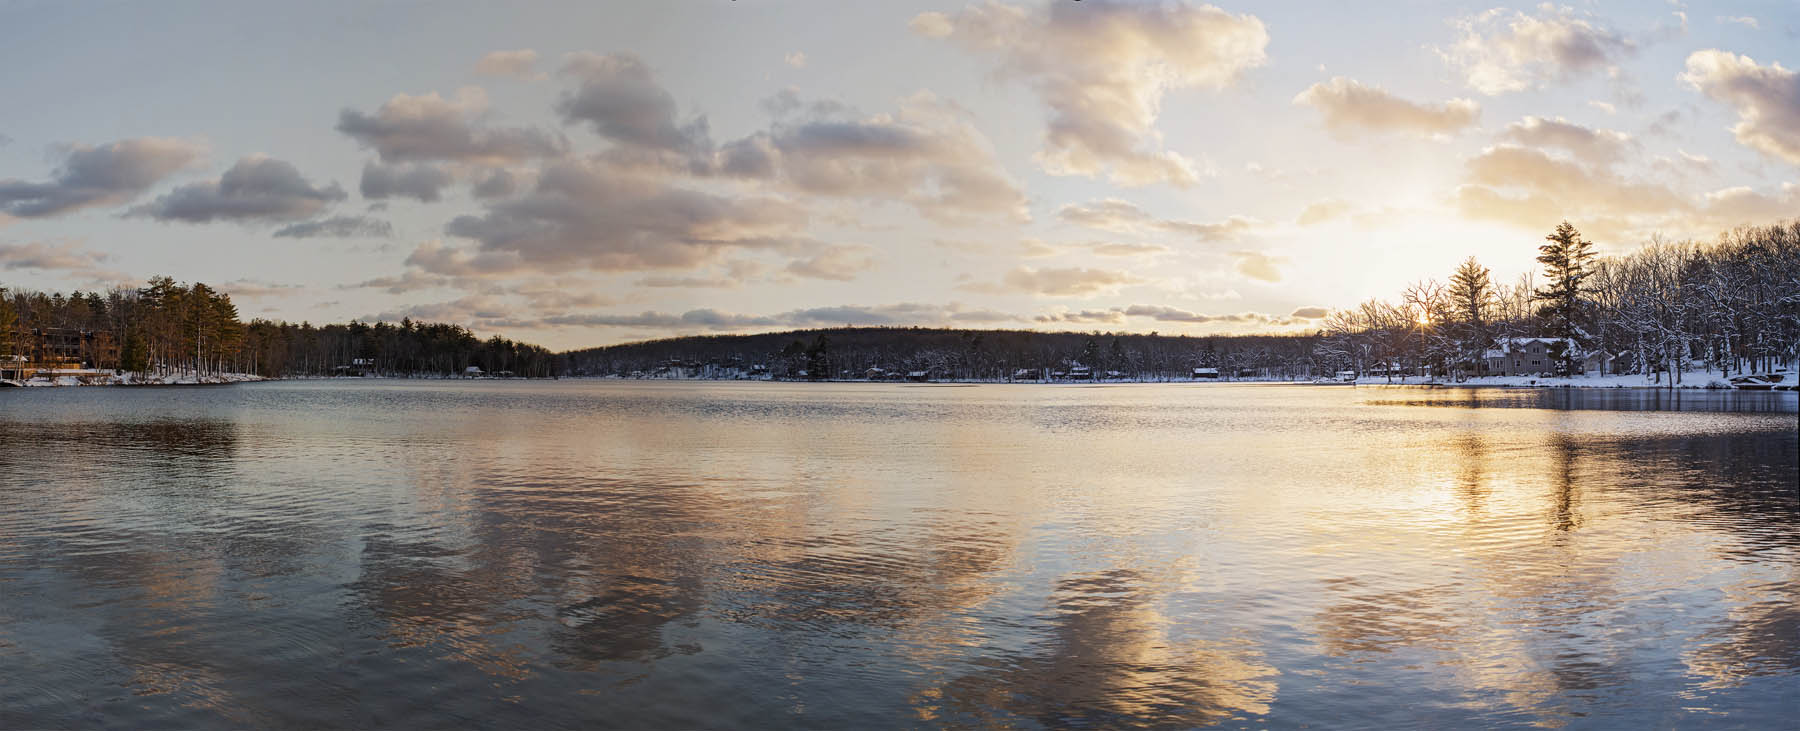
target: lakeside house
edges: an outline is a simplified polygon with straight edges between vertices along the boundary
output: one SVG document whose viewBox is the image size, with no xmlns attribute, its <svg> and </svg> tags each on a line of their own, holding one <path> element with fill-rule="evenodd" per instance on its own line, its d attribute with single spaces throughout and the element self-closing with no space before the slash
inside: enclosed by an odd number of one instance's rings
<svg viewBox="0 0 1800 731">
<path fill-rule="evenodd" d="M 1579 348 L 1574 341 L 1566 338 L 1536 337 L 1518 337 L 1500 339 L 1495 347 L 1485 351 L 1480 365 L 1481 375 L 1504 376 L 1547 375 L 1555 373 L 1556 352 L 1571 352 Z M 1598 350 L 1583 354 L 1574 360 L 1582 375 L 1604 375 L 1613 372 L 1616 359 L 1614 355 Z"/>
<path fill-rule="evenodd" d="M 110 371 L 120 366 L 120 346 L 111 333 L 70 328 L 33 328 L 28 330 L 22 329 L 14 331 L 15 353 L 0 354 L 0 378 L 22 380 L 30 378 L 38 372 L 67 371 Z"/>
</svg>

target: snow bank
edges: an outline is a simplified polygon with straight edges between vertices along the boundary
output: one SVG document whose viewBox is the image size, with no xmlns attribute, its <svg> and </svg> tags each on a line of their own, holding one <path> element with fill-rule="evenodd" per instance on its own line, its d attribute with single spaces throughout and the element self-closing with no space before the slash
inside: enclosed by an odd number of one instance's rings
<svg viewBox="0 0 1800 731">
<path fill-rule="evenodd" d="M 57 371 L 21 381 L 9 381 L 14 385 L 29 387 L 88 386 L 119 386 L 230 384 L 267 380 L 261 376 L 239 373 L 215 373 L 199 374 L 192 371 L 179 371 L 174 373 L 143 376 L 135 373 L 117 374 L 109 370 L 71 369 Z"/>
</svg>

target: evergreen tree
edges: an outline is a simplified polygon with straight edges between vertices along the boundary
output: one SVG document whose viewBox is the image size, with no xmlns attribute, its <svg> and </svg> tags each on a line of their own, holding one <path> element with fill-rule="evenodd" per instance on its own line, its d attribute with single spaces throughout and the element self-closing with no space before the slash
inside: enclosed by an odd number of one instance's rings
<svg viewBox="0 0 1800 731">
<path fill-rule="evenodd" d="M 1551 235 L 1546 236 L 1547 243 L 1540 246 L 1537 261 L 1545 266 L 1545 275 L 1549 285 L 1534 291 L 1533 297 L 1544 304 L 1539 309 L 1539 314 L 1551 323 L 1554 336 L 1574 343 L 1576 347 L 1563 349 L 1556 358 L 1561 373 L 1571 372 L 1583 346 L 1584 334 L 1579 326 L 1586 290 L 1584 282 L 1591 274 L 1590 264 L 1593 258 L 1592 243 L 1583 239 L 1578 231 L 1564 220 Z"/>
<path fill-rule="evenodd" d="M 829 377 L 829 363 L 828 358 L 829 342 L 827 337 L 822 333 L 816 337 L 814 344 L 806 352 L 808 377 L 813 380 L 819 380 Z"/>
<path fill-rule="evenodd" d="M 1452 311 L 1455 318 L 1456 340 L 1463 354 L 1461 359 L 1477 365 L 1493 341 L 1490 325 L 1491 313 L 1496 297 L 1488 268 L 1481 266 L 1472 255 L 1462 263 L 1451 277 L 1449 295 Z"/>
<path fill-rule="evenodd" d="M 141 374 L 147 372 L 149 368 L 149 362 L 148 347 L 144 337 L 139 330 L 133 329 L 127 335 L 121 347 L 119 367 L 124 371 Z"/>
</svg>

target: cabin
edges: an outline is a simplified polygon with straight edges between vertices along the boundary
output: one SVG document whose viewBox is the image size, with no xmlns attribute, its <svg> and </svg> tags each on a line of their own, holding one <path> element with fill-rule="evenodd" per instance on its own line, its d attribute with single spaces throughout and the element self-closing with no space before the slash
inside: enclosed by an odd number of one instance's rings
<svg viewBox="0 0 1800 731">
<path fill-rule="evenodd" d="M 1596 350 L 1583 356 L 1581 363 L 1582 370 L 1585 375 L 1607 375 L 1615 372 L 1616 355 Z"/>
<path fill-rule="evenodd" d="M 1091 368 L 1084 366 L 1074 366 L 1069 369 L 1067 376 L 1068 380 L 1084 381 L 1093 379 L 1093 374 Z"/>
<path fill-rule="evenodd" d="M 464 378 L 476 378 L 484 376 L 481 368 L 472 365 L 465 368 L 462 374 Z"/>
<path fill-rule="evenodd" d="M 1037 380 L 1039 376 L 1038 372 L 1033 369 L 1028 369 L 1022 368 L 1014 371 L 1012 375 L 1012 380 Z"/>
<path fill-rule="evenodd" d="M 1217 368 L 1207 367 L 1197 367 L 1192 369 L 1191 378 L 1198 380 L 1217 380 L 1219 377 L 1219 372 Z"/>
<path fill-rule="evenodd" d="M 931 379 L 929 370 L 915 370 L 906 373 L 905 379 L 910 382 L 929 382 Z"/>
</svg>

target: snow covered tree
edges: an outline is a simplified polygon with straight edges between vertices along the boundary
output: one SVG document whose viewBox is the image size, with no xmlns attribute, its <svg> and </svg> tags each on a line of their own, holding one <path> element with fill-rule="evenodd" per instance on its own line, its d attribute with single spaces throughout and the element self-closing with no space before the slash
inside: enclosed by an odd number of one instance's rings
<svg viewBox="0 0 1800 731">
<path fill-rule="evenodd" d="M 1551 323 L 1554 336 L 1576 343 L 1575 348 L 1564 351 L 1558 361 L 1559 370 L 1564 373 L 1572 371 L 1586 339 L 1579 322 L 1583 314 L 1585 280 L 1591 275 L 1590 264 L 1594 257 L 1591 242 L 1584 240 L 1573 225 L 1564 220 L 1552 234 L 1545 236 L 1547 243 L 1540 246 L 1537 261 L 1545 266 L 1544 274 L 1550 284 L 1535 291 L 1534 297 L 1543 303 L 1538 313 Z"/>
</svg>

